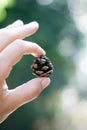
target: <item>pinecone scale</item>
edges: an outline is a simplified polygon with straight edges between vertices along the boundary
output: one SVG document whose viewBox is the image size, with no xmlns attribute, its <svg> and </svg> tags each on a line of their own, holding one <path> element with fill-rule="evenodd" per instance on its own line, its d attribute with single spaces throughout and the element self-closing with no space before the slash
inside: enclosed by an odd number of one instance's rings
<svg viewBox="0 0 87 130">
<path fill-rule="evenodd" d="M 39 56 L 41 57 L 35 57 L 33 65 L 31 67 L 34 75 L 38 76 L 39 77 L 49 77 L 53 72 L 53 66 L 51 62 L 48 57 L 44 56 Z"/>
</svg>

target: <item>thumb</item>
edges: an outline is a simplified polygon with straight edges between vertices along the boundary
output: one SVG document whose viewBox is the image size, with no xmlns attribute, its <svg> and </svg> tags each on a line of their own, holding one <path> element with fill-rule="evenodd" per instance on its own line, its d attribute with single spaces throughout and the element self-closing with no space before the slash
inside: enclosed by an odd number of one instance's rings
<svg viewBox="0 0 87 130">
<path fill-rule="evenodd" d="M 45 78 L 41 77 L 43 78 L 36 78 L 20 86 L 16 88 L 15 87 L 14 95 L 15 97 L 14 98 L 19 102 L 23 104 L 26 102 L 30 101 L 38 96 L 41 92 L 42 90 L 43 92 L 43 88 L 44 89 L 49 85 L 50 81 L 50 79 L 49 78 Z"/>
<path fill-rule="evenodd" d="M 17 109 L 17 108 L 30 101 L 36 98 L 43 90 L 44 89 L 49 85 L 50 81 L 50 79 L 45 77 L 41 77 L 43 78 L 37 78 L 33 79 L 30 81 L 26 83 L 25 83 L 22 85 L 14 89 L 10 94 L 9 99 L 10 97 L 9 102 L 9 107 L 10 105 L 8 112 L 6 113 L 9 113 L 10 111 L 10 113 Z"/>
</svg>

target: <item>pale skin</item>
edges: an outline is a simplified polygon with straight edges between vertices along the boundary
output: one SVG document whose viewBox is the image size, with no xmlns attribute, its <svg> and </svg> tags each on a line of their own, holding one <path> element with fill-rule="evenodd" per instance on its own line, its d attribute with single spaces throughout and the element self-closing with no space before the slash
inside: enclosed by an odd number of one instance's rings
<svg viewBox="0 0 87 130">
<path fill-rule="evenodd" d="M 18 108 L 26 103 L 30 102 L 31 101 L 37 97 L 49 84 L 50 83 L 50 79 L 45 77 L 39 78 L 35 78 L 29 81 L 28 82 L 16 87 L 15 89 L 10 89 L 10 91 L 6 81 L 7 78 L 11 72 L 13 66 L 23 58 L 23 55 L 30 54 L 36 57 L 41 55 L 45 55 L 45 51 L 38 45 L 35 43 L 23 40 L 24 38 L 33 34 L 37 31 L 39 26 L 37 22 L 32 22 L 28 24 L 24 24 L 21 20 L 18 20 L 16 21 L 10 25 L 2 29 L 0 29 L 0 123 L 1 123 L 13 112 Z"/>
</svg>

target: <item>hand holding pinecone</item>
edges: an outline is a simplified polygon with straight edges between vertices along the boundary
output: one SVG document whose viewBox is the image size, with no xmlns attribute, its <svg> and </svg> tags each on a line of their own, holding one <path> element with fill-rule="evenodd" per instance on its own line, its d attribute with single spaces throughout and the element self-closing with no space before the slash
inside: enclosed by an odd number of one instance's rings
<svg viewBox="0 0 87 130">
<path fill-rule="evenodd" d="M 45 56 L 41 56 L 39 57 L 35 57 L 33 65 L 31 67 L 34 75 L 38 76 L 39 77 L 49 77 L 53 72 L 53 66 L 50 60 L 48 60 L 50 59 Z"/>
</svg>

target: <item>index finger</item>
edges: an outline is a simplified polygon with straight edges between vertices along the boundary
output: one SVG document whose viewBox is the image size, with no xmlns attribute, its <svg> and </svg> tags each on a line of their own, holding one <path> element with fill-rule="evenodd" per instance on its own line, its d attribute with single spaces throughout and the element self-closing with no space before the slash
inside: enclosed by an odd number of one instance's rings
<svg viewBox="0 0 87 130">
<path fill-rule="evenodd" d="M 22 40 L 19 39 L 19 40 L 14 41 L 14 42 L 4 49 L 0 55 L 0 77 L 3 77 L 3 79 L 7 78 L 14 64 L 15 65 L 19 60 L 20 62 L 20 59 L 24 56 L 22 55 L 29 54 L 33 54 L 31 55 L 38 57 L 36 56 L 45 55 L 45 51 L 38 45 L 35 43 L 29 42 Z"/>
</svg>

